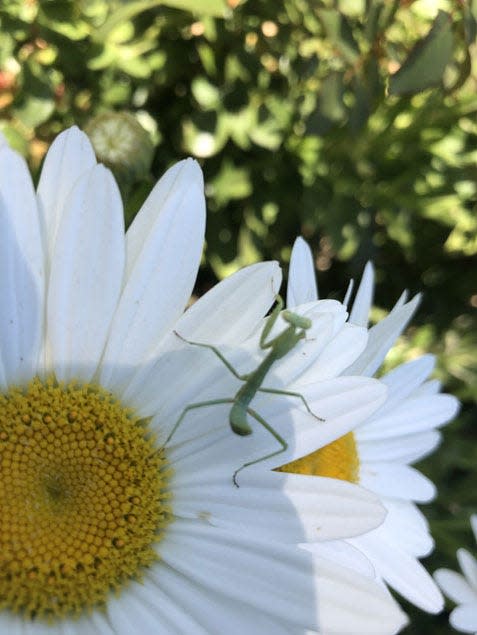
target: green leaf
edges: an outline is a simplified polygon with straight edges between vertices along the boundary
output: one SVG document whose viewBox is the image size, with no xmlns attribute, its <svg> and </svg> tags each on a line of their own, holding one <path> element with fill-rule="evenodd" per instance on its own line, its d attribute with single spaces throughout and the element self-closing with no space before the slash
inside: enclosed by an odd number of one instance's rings
<svg viewBox="0 0 477 635">
<path fill-rule="evenodd" d="M 219 17 L 223 17 L 225 12 L 226 6 L 224 0 L 163 0 L 162 4 L 171 7 L 190 11 L 196 14 Z"/>
<path fill-rule="evenodd" d="M 394 95 L 411 94 L 420 92 L 441 82 L 445 68 L 451 59 L 453 52 L 453 42 L 452 23 L 450 15 L 443 11 L 439 11 L 432 27 L 428 34 L 414 46 L 409 55 L 399 70 L 389 78 L 389 93 Z"/>
<path fill-rule="evenodd" d="M 108 17 L 102 26 L 97 29 L 93 36 L 94 41 L 102 41 L 120 24 L 133 18 L 143 12 L 150 9 L 162 6 L 166 6 L 179 9 L 187 10 L 197 14 L 206 16 L 223 17 L 225 12 L 226 6 L 224 0 L 137 0 L 124 4 Z"/>
<path fill-rule="evenodd" d="M 31 66 L 27 64 L 24 68 L 23 73 L 23 90 L 19 99 L 15 102 L 14 115 L 26 126 L 32 129 L 45 122 L 53 114 L 55 107 L 53 89 L 48 80 L 48 77 L 38 65 Z"/>
<path fill-rule="evenodd" d="M 81 40 L 87 37 L 90 32 L 90 26 L 83 20 L 79 19 L 74 5 L 58 0 L 51 0 L 48 2 L 44 2 L 39 5 L 39 13 L 38 20 L 43 26 L 72 40 Z"/>
<path fill-rule="evenodd" d="M 210 193 L 221 205 L 225 204 L 234 199 L 243 199 L 249 196 L 252 191 L 252 187 L 248 171 L 246 168 L 237 167 L 230 161 L 226 159 L 222 164 L 219 172 L 215 178 L 208 184 L 210 188 Z"/>
<path fill-rule="evenodd" d="M 191 87 L 192 92 L 196 100 L 203 109 L 216 109 L 220 102 L 220 93 L 217 87 L 214 86 L 203 77 L 196 77 L 193 81 Z"/>
</svg>

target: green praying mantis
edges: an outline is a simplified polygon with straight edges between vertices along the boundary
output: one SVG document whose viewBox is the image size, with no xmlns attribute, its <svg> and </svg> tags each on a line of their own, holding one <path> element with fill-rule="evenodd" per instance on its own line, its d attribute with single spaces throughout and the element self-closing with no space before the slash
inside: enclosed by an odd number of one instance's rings
<svg viewBox="0 0 477 635">
<path fill-rule="evenodd" d="M 241 375 L 214 345 L 187 340 L 175 331 L 177 336 L 189 345 L 210 349 L 221 361 L 232 374 L 243 383 L 234 397 L 211 400 L 193 403 L 185 407 L 172 429 L 166 441 L 168 443 L 189 411 L 221 404 L 232 404 L 229 414 L 229 423 L 232 430 L 236 435 L 245 436 L 252 434 L 252 429 L 247 419 L 247 414 L 261 425 L 277 440 L 281 447 L 277 450 L 254 460 L 245 463 L 233 473 L 233 484 L 238 487 L 237 476 L 240 471 L 247 467 L 265 460 L 284 452 L 288 447 L 287 443 L 279 433 L 252 408 L 250 404 L 258 392 L 268 393 L 299 398 L 308 412 L 319 421 L 325 420 L 313 413 L 304 396 L 299 393 L 285 390 L 262 387 L 262 383 L 273 364 L 292 350 L 306 336 L 306 332 L 312 325 L 311 320 L 288 310 L 283 310 L 283 299 L 277 295 L 276 305 L 267 319 L 259 340 L 260 348 L 269 352 L 254 371 Z M 280 333 L 271 339 L 268 338 L 280 314 L 288 326 Z"/>
</svg>

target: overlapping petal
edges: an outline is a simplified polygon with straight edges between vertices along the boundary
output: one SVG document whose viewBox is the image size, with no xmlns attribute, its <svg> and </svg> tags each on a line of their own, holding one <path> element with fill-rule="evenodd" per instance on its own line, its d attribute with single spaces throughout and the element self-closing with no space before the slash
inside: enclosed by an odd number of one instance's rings
<svg viewBox="0 0 477 635">
<path fill-rule="evenodd" d="M 37 204 L 30 175 L 25 161 L 4 144 L 0 149 L 0 216 L 2 227 L 0 238 L 0 380 L 3 389 L 14 384 L 22 383 L 34 374 L 39 356 L 43 333 L 44 315 L 44 257 Z"/>
<path fill-rule="evenodd" d="M 79 177 L 66 200 L 65 209 L 60 221 L 52 254 L 47 303 L 47 338 L 54 371 L 58 379 L 68 381 L 75 378 L 90 382 L 96 371 L 105 345 L 111 322 L 115 313 L 122 285 L 125 258 L 123 212 L 119 190 L 110 172 L 101 165 L 97 165 Z"/>
</svg>

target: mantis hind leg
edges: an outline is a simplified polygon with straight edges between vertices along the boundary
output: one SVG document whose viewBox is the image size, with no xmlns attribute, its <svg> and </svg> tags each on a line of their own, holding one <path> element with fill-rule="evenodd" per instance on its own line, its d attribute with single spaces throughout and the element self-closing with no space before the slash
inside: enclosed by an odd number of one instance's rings
<svg viewBox="0 0 477 635">
<path fill-rule="evenodd" d="M 274 394 L 289 396 L 297 398 L 301 400 L 304 406 L 308 412 L 310 414 L 319 421 L 324 422 L 325 419 L 315 414 L 312 410 L 304 396 L 300 393 L 280 389 L 264 388 L 259 388 L 258 391 L 267 393 Z"/>
<path fill-rule="evenodd" d="M 263 419 L 257 412 L 250 408 L 247 408 L 247 413 L 265 428 L 280 444 L 281 448 L 275 451 L 258 458 L 258 459 L 244 463 L 241 467 L 236 470 L 233 475 L 233 482 L 236 487 L 239 487 L 237 480 L 238 473 L 245 468 L 263 461 L 272 457 L 280 454 L 288 448 L 288 443 L 278 434 L 274 428 Z"/>
</svg>

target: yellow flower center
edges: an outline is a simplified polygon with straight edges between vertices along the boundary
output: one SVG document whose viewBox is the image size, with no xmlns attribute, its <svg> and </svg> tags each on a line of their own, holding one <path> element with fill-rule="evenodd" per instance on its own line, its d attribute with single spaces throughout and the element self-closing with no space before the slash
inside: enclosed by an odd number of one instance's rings
<svg viewBox="0 0 477 635">
<path fill-rule="evenodd" d="M 42 382 L 35 378 L 26 389 L 14 388 L 0 396 L 0 609 L 7 609 L 27 617 L 51 621 L 66 616 L 78 616 L 83 612 L 105 604 L 111 591 L 118 591 L 132 578 L 140 578 L 142 569 L 157 559 L 155 545 L 169 517 L 167 484 L 168 476 L 162 451 L 155 448 L 146 424 L 136 418 L 109 393 L 98 386 L 70 383 L 62 386 L 52 380 Z"/>
<path fill-rule="evenodd" d="M 344 480 L 355 483 L 359 482 L 359 459 L 354 434 L 350 432 L 332 443 L 327 445 L 312 453 L 278 468 L 278 471 L 309 475 L 329 477 Z"/>
</svg>

